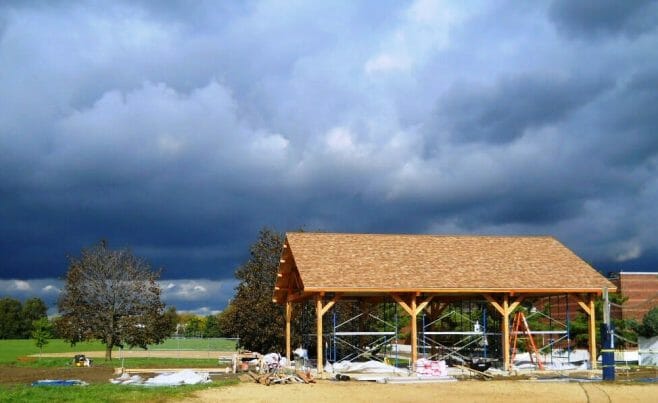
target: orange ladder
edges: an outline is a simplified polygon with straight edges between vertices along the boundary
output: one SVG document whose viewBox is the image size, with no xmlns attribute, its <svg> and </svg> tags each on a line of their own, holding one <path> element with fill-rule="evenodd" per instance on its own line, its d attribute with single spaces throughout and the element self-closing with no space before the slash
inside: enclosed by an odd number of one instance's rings
<svg viewBox="0 0 658 403">
<path fill-rule="evenodd" d="M 531 331 L 528 326 L 526 318 L 522 311 L 516 311 L 512 326 L 513 331 L 512 334 L 513 337 L 512 342 L 512 353 L 510 359 L 510 367 L 512 366 L 518 349 L 517 346 L 519 334 L 523 333 L 527 336 L 531 349 L 529 355 L 531 363 L 535 364 L 533 357 L 533 353 L 536 357 L 537 365 L 540 370 L 543 370 L 543 363 L 539 352 L 534 341 Z M 521 325 L 523 325 L 524 330 L 520 330 Z"/>
</svg>

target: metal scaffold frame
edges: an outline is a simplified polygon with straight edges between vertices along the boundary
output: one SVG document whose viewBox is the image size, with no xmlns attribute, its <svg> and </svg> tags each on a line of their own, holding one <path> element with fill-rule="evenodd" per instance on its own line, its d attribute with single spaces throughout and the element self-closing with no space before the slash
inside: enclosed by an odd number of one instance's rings
<svg viewBox="0 0 658 403">
<path fill-rule="evenodd" d="M 398 361 L 398 349 L 393 347 L 397 345 L 399 331 L 397 308 L 393 303 L 393 322 L 370 312 L 360 312 L 339 323 L 338 313 L 335 305 L 332 309 L 332 330 L 330 334 L 331 342 L 326 359 L 333 362 L 344 361 L 353 361 L 361 359 L 377 360 L 383 362 L 387 356 L 394 358 L 396 366 Z M 364 325 L 364 318 L 379 324 L 381 330 L 373 330 Z M 384 303 L 386 307 L 391 304 Z M 385 312 L 391 310 L 385 308 Z"/>
<path fill-rule="evenodd" d="M 423 357 L 434 360 L 445 360 L 449 362 L 457 362 L 462 365 L 472 360 L 476 354 L 478 358 L 491 359 L 489 337 L 500 337 L 501 332 L 488 332 L 488 324 L 492 319 L 488 318 L 489 314 L 486 301 L 460 301 L 462 302 L 449 304 L 452 309 L 427 323 L 426 321 L 427 315 L 423 314 L 421 318 L 422 322 L 419 346 L 422 350 Z M 447 326 L 447 319 L 459 317 L 459 326 Z M 481 312 L 478 318 L 474 320 L 472 308 L 474 303 Z M 462 330 L 430 330 L 437 327 L 443 329 L 447 327 L 457 328 Z M 468 313 L 465 313 L 464 304 L 468 304 Z M 495 359 L 500 357 L 492 357 Z"/>
</svg>

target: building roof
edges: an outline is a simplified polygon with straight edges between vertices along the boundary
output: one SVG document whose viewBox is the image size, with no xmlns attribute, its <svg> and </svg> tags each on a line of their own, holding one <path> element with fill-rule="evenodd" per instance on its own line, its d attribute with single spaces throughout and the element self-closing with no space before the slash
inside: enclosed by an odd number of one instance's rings
<svg viewBox="0 0 658 403">
<path fill-rule="evenodd" d="M 445 293 L 510 292 L 600 292 L 605 286 L 614 291 L 614 285 L 555 238 L 547 236 L 457 236 L 291 232 L 287 233 L 275 291 L 275 299 L 279 302 L 319 292 L 372 293 L 401 292 Z"/>
</svg>

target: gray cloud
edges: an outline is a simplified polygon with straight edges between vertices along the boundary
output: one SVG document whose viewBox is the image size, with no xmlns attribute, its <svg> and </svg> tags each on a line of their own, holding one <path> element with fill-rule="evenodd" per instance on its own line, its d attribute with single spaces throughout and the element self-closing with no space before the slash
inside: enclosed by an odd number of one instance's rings
<svg viewBox="0 0 658 403">
<path fill-rule="evenodd" d="M 104 238 L 114 247 L 128 247 L 163 271 L 164 280 L 208 279 L 225 284 L 248 255 L 248 248 L 261 227 L 362 232 L 553 234 L 601 269 L 658 268 L 658 245 L 649 224 L 658 218 L 656 74 L 658 32 L 644 23 L 656 6 L 638 2 L 588 14 L 567 3 L 511 5 L 507 3 L 444 4 L 429 0 L 408 2 L 332 2 L 324 5 L 262 1 L 220 4 L 213 2 L 115 2 L 104 8 L 93 2 L 5 3 L 0 9 L 0 278 L 30 280 L 63 276 L 68 256 Z M 201 300 L 189 302 L 187 309 L 220 308 Z"/>
<path fill-rule="evenodd" d="M 593 80 L 587 77 L 573 77 L 567 78 L 555 77 L 545 74 L 505 77 L 496 83 L 492 87 L 478 87 L 466 85 L 457 85 L 441 98 L 438 116 L 440 128 L 447 130 L 456 141 L 482 141 L 494 143 L 510 142 L 523 135 L 526 129 L 536 129 L 563 120 L 567 114 L 574 112 L 601 93 L 610 84 L 600 80 Z"/>
<path fill-rule="evenodd" d="M 617 1 L 613 0 L 586 0 L 580 1 L 554 0 L 550 8 L 550 15 L 557 25 L 567 33 L 576 36 L 593 36 L 605 34 L 621 34 L 636 36 L 650 30 L 656 30 L 655 22 L 658 15 L 658 8 L 655 3 L 650 0 Z"/>
</svg>

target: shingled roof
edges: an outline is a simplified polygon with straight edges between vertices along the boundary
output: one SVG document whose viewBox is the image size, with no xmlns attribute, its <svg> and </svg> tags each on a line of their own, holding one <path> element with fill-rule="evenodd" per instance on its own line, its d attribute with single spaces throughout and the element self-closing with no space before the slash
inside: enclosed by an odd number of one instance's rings
<svg viewBox="0 0 658 403">
<path fill-rule="evenodd" d="M 291 232 L 287 233 L 274 295 L 277 302 L 283 302 L 288 298 L 301 298 L 317 292 L 374 293 L 399 292 L 445 293 L 511 292 L 549 293 L 566 292 L 599 292 L 605 287 L 613 291 L 616 287 L 593 268 L 555 238 L 547 236 L 457 236 Z"/>
</svg>

